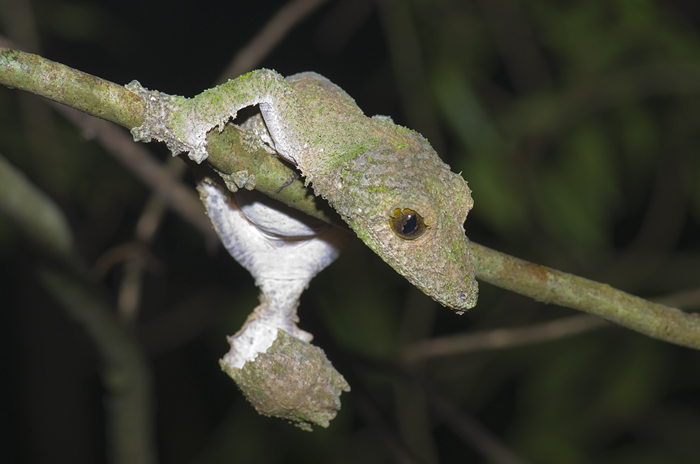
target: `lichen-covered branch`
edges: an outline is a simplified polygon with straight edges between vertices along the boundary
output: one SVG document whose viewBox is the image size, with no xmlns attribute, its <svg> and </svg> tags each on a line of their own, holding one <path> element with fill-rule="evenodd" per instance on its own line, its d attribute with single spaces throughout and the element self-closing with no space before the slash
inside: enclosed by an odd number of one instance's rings
<svg viewBox="0 0 700 464">
<path fill-rule="evenodd" d="M 139 126 L 144 121 L 145 102 L 137 95 L 122 86 L 46 59 L 40 56 L 7 48 L 0 47 L 0 83 L 10 87 L 27 91 L 109 121 L 114 122 L 128 128 Z"/>
<path fill-rule="evenodd" d="M 685 313 L 678 309 L 651 302 L 613 288 L 607 285 L 519 259 L 472 242 L 477 279 L 532 298 L 541 302 L 554 304 L 575 309 L 589 313 L 657 339 L 700 350 L 700 316 L 696 313 Z"/>
</svg>

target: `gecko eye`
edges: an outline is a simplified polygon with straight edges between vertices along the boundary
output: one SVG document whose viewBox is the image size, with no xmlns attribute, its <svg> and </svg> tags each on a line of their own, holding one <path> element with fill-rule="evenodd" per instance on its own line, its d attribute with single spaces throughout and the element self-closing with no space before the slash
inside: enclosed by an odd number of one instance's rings
<svg viewBox="0 0 700 464">
<path fill-rule="evenodd" d="M 424 234 L 428 229 L 422 217 L 414 210 L 407 208 L 401 209 L 396 207 L 390 215 L 390 224 L 393 232 L 399 237 L 406 240 L 413 240 L 418 238 Z"/>
</svg>

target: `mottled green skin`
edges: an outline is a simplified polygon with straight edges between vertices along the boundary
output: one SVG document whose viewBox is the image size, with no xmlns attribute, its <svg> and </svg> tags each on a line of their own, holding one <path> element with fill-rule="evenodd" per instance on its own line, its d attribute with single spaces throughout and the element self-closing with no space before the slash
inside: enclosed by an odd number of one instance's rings
<svg viewBox="0 0 700 464">
<path fill-rule="evenodd" d="M 454 173 L 443 163 L 424 137 L 416 132 L 394 124 L 389 118 L 368 118 L 345 92 L 323 77 L 312 73 L 304 73 L 286 78 L 296 93 L 294 97 L 299 104 L 303 123 L 302 136 L 296 147 L 300 155 L 296 163 L 313 187 L 315 193 L 324 197 L 372 250 L 415 285 L 442 304 L 459 311 L 475 306 L 478 291 L 468 241 L 462 226 L 473 204 L 469 188 L 462 177 Z M 390 213 L 396 208 L 409 208 L 421 214 L 428 227 L 427 233 L 416 240 L 405 240 L 392 233 L 389 221 Z"/>
<path fill-rule="evenodd" d="M 366 117 L 348 94 L 325 78 L 315 73 L 304 73 L 284 78 L 272 70 L 258 70 L 206 91 L 192 99 L 172 100 L 166 110 L 167 127 L 175 136 L 176 143 L 168 139 L 166 134 L 137 134 L 143 139 L 151 137 L 166 141 L 171 148 L 190 152 L 190 157 L 199 162 L 207 157 L 205 133 L 215 127 L 221 127 L 243 107 L 259 105 L 275 151 L 298 167 L 316 194 L 325 198 L 366 244 L 407 279 L 437 301 L 460 312 L 476 305 L 478 288 L 474 273 L 468 239 L 462 226 L 473 204 L 469 188 L 461 176 L 451 172 L 424 138 L 416 132 L 394 124 L 388 117 Z M 420 213 L 429 230 L 417 240 L 404 240 L 393 233 L 389 221 L 390 213 L 397 208 L 408 208 Z"/>
</svg>

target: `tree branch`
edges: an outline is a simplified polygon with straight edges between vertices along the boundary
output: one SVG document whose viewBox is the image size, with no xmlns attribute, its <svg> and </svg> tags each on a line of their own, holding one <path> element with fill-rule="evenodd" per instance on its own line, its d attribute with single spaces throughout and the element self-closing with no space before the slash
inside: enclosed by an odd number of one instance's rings
<svg viewBox="0 0 700 464">
<path fill-rule="evenodd" d="M 532 298 L 540 302 L 555 304 L 590 313 L 620 325 L 637 331 L 651 337 L 700 350 L 700 316 L 696 313 L 684 313 L 678 309 L 651 302 L 615 289 L 610 286 L 519 259 L 472 242 L 472 250 L 477 279 Z"/>
<path fill-rule="evenodd" d="M 0 47 L 0 82 L 8 87 L 21 89 L 71 107 L 92 115 L 121 125 L 128 128 L 137 127 L 143 123 L 146 104 L 139 96 L 124 87 L 33 54 Z"/>
</svg>

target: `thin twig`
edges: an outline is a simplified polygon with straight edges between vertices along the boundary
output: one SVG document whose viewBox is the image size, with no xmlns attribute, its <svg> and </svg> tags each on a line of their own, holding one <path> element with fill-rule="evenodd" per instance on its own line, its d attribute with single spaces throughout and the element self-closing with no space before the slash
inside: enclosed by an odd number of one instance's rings
<svg viewBox="0 0 700 464">
<path fill-rule="evenodd" d="M 143 243 L 150 243 L 153 239 L 159 227 L 165 212 L 167 203 L 162 201 L 159 195 L 152 195 L 149 199 L 136 225 L 134 233 L 136 239 Z M 186 172 L 187 167 L 181 158 L 175 157 L 167 160 L 163 167 L 164 171 L 174 180 L 179 178 Z M 191 196 L 195 197 L 194 192 Z"/>
<path fill-rule="evenodd" d="M 328 0 L 295 0 L 289 2 L 276 13 L 250 42 L 239 50 L 231 62 L 217 80 L 217 84 L 223 83 L 255 68 L 286 35 L 292 28 Z"/>
<path fill-rule="evenodd" d="M 396 376 L 396 378 L 418 389 L 423 394 L 431 409 L 464 443 L 470 446 L 484 456 L 490 462 L 501 464 L 524 464 L 525 461 L 512 452 L 498 437 L 472 417 L 462 411 L 450 401 L 434 391 L 424 382 L 419 379 L 404 366 L 392 361 L 382 361 L 362 355 L 354 353 L 353 358 L 367 366 L 373 369 Z"/>
<path fill-rule="evenodd" d="M 610 324 L 602 319 L 588 315 L 578 315 L 543 323 L 514 328 L 505 328 L 433 338 L 410 344 L 403 349 L 401 355 L 402 360 L 409 363 L 420 361 L 430 358 L 496 349 L 512 348 L 530 344 L 546 342 L 578 334 L 598 328 L 610 326 Z"/>
<path fill-rule="evenodd" d="M 0 47 L 0 83 L 27 91 L 51 100 L 55 109 L 89 136 L 94 137 L 111 154 L 130 169 L 140 179 L 154 191 L 176 212 L 211 240 L 216 240 L 216 236 L 197 196 L 192 189 L 184 186 L 164 171 L 161 165 L 153 160 L 149 153 L 142 145 L 134 143 L 131 136 L 102 120 L 112 121 L 129 129 L 139 126 L 143 121 L 145 104 L 140 97 L 123 87 L 38 56 L 16 50 Z M 0 43 L 11 45 L 9 40 Z M 48 77 L 39 77 L 44 72 Z"/>
<path fill-rule="evenodd" d="M 437 357 L 455 355 L 488 350 L 512 348 L 537 343 L 542 343 L 576 335 L 601 328 L 612 327 L 609 323 L 602 319 L 589 315 L 578 315 L 537 324 L 513 328 L 504 328 L 426 339 L 408 345 L 401 351 L 401 358 L 404 362 L 411 363 Z M 685 309 L 697 307 L 700 303 L 700 289 L 690 289 L 651 299 L 652 302 Z"/>
<path fill-rule="evenodd" d="M 472 417 L 462 412 L 448 400 L 429 391 L 424 389 L 428 401 L 432 408 L 437 414 L 460 438 L 464 442 L 470 445 L 476 449 L 491 462 L 499 464 L 526 464 L 524 460 L 508 449 L 493 433 Z"/>
<path fill-rule="evenodd" d="M 111 269 L 118 264 L 130 260 L 138 260 L 156 269 L 157 265 L 156 259 L 147 247 L 137 241 L 132 241 L 113 247 L 102 253 L 94 263 L 90 272 L 91 278 L 95 281 L 101 281 Z"/>
<path fill-rule="evenodd" d="M 123 276 L 118 293 L 117 306 L 121 317 L 128 322 L 133 322 L 136 318 L 138 309 L 140 305 L 144 271 L 146 267 L 143 259 L 128 259 L 125 264 Z M 145 205 L 135 228 L 135 240 L 146 248 L 150 245 L 167 210 L 167 205 L 158 194 L 152 193 Z M 165 165 L 164 170 L 174 181 L 184 173 L 186 166 L 180 158 L 169 158 Z"/>
<path fill-rule="evenodd" d="M 154 358 L 162 354 L 173 350 L 196 338 L 213 326 L 221 313 L 231 308 L 227 303 L 231 297 L 231 293 L 222 288 L 216 287 L 207 287 L 189 296 L 156 316 L 145 321 L 141 321 L 136 328 L 144 350 L 150 358 Z"/>
<path fill-rule="evenodd" d="M 685 309 L 697 308 L 700 307 L 700 288 L 694 288 L 696 289 L 682 290 L 659 297 L 653 298 L 652 301 L 660 304 Z"/>
<path fill-rule="evenodd" d="M 134 143 L 131 137 L 126 133 L 113 125 L 63 105 L 55 104 L 56 109 L 72 122 L 86 133 L 93 135 L 100 144 L 111 154 L 127 167 L 176 212 L 205 236 L 211 239 L 216 237 L 210 222 L 205 213 L 201 203 L 192 189 L 184 186 L 165 170 L 162 165 L 154 160 L 148 151 L 142 145 Z"/>
</svg>

